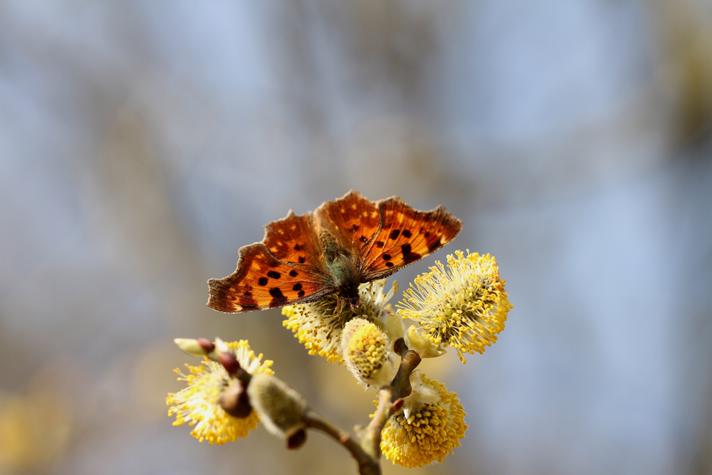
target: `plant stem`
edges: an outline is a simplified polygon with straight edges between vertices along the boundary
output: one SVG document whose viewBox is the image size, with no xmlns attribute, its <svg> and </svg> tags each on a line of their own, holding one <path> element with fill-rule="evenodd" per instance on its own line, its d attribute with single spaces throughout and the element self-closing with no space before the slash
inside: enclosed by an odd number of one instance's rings
<svg viewBox="0 0 712 475">
<path fill-rule="evenodd" d="M 368 454 L 354 438 L 350 434 L 339 429 L 327 422 L 315 413 L 310 412 L 305 415 L 305 422 L 308 427 L 321 431 L 336 441 L 349 451 L 349 452 L 356 461 L 358 465 L 360 475 L 381 475 L 379 459 L 375 458 Z"/>
<path fill-rule="evenodd" d="M 380 388 L 377 408 L 368 426 L 363 431 L 356 430 L 361 434 L 358 440 L 348 433 L 341 430 L 329 423 L 313 412 L 308 412 L 304 417 L 304 421 L 307 427 L 321 431 L 336 441 L 348 450 L 357 463 L 360 475 L 381 475 L 380 460 L 381 453 L 380 448 L 382 430 L 390 417 L 402 407 L 404 398 L 411 394 L 410 376 L 421 360 L 419 353 L 408 349 L 400 338 L 396 343 L 396 350 L 401 356 L 401 364 L 391 384 Z"/>
<path fill-rule="evenodd" d="M 418 353 L 412 350 L 404 350 L 402 354 L 401 364 L 391 384 L 382 388 L 379 392 L 378 406 L 374 415 L 365 431 L 363 443 L 366 445 L 365 450 L 375 458 L 379 459 L 381 454 L 380 449 L 381 435 L 384 427 L 390 417 L 402 407 L 404 397 L 410 395 L 412 388 L 410 382 L 410 376 L 414 370 L 420 363 L 421 359 Z"/>
</svg>

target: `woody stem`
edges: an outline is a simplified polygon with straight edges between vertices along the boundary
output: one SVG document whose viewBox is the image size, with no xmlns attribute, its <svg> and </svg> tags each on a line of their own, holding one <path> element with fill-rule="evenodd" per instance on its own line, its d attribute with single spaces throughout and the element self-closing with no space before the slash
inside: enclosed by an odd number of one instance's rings
<svg viewBox="0 0 712 475">
<path fill-rule="evenodd" d="M 325 420 L 315 413 L 310 411 L 303 417 L 306 427 L 320 431 L 333 439 L 345 448 L 357 462 L 360 475 L 381 475 L 380 458 L 381 454 L 380 447 L 382 431 L 391 415 L 400 410 L 403 404 L 403 398 L 407 397 L 411 392 L 410 376 L 421 361 L 420 355 L 415 351 L 408 349 L 403 340 L 399 338 L 394 345 L 394 350 L 401 355 L 401 363 L 392 383 L 379 389 L 378 405 L 373 417 L 365 429 L 356 429 L 357 437 L 339 429 Z"/>
<path fill-rule="evenodd" d="M 403 339 L 398 339 L 393 347 L 401 356 L 401 364 L 391 384 L 380 389 L 377 409 L 364 433 L 363 442 L 368 453 L 377 460 L 381 456 L 380 447 L 382 431 L 390 417 L 402 408 L 404 398 L 411 394 L 412 388 L 410 382 L 410 376 L 421 361 L 421 357 L 416 351 L 407 349 Z"/>
<path fill-rule="evenodd" d="M 381 475 L 381 470 L 379 460 L 370 456 L 350 434 L 339 429 L 329 423 L 316 414 L 311 412 L 306 414 L 304 420 L 307 427 L 321 431 L 336 441 L 346 449 L 357 462 L 360 475 Z"/>
</svg>

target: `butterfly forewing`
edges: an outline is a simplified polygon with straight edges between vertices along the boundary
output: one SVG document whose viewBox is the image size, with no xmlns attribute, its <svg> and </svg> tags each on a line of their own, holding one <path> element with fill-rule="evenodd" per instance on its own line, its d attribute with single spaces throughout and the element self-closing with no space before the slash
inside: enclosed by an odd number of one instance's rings
<svg viewBox="0 0 712 475">
<path fill-rule="evenodd" d="M 363 258 L 364 273 L 366 281 L 384 277 L 404 266 L 432 253 L 453 239 L 459 232 L 461 228 L 461 222 L 451 214 L 441 207 L 431 211 L 417 211 L 398 198 L 390 198 L 380 202 L 378 207 L 381 223 L 380 228 L 372 240 L 364 247 Z"/>
<path fill-rule="evenodd" d="M 364 245 L 368 243 L 378 230 L 380 223 L 379 211 L 375 203 L 352 191 L 341 198 L 324 203 L 316 212 L 321 224 L 339 239 L 342 245 L 350 247 L 357 253 Z"/>
<path fill-rule="evenodd" d="M 283 262 L 295 264 L 307 264 L 315 269 L 321 269 L 322 265 L 317 235 L 315 230 L 313 214 L 299 216 L 291 212 L 285 218 L 269 223 L 266 227 L 263 242 L 273 256 Z"/>
</svg>

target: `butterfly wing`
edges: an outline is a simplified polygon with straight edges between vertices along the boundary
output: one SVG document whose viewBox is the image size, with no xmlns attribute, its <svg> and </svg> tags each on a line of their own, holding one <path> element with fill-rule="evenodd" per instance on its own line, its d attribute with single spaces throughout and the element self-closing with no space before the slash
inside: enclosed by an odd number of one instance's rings
<svg viewBox="0 0 712 475">
<path fill-rule="evenodd" d="M 365 282 L 385 277 L 406 265 L 432 253 L 453 239 L 461 230 L 461 222 L 444 208 L 440 207 L 430 211 L 415 210 L 400 199 L 395 197 L 378 202 L 380 225 L 377 232 L 362 248 L 362 263 Z"/>
<path fill-rule="evenodd" d="M 454 238 L 461 230 L 461 222 L 444 208 L 440 207 L 430 211 L 418 211 L 408 205 L 400 199 L 394 197 L 375 203 L 352 191 L 340 198 L 323 204 L 316 212 L 320 224 L 327 227 L 339 239 L 343 246 L 350 248 L 357 255 L 362 275 L 362 283 L 385 277 L 406 265 L 432 253 Z"/>
<path fill-rule="evenodd" d="M 338 239 L 342 246 L 352 249 L 358 253 L 373 237 L 377 232 L 380 225 L 380 216 L 379 211 L 375 203 L 365 198 L 357 192 L 351 191 L 342 197 L 335 200 L 326 202 L 318 208 L 315 213 L 318 217 L 321 225 L 325 227 Z"/>
<path fill-rule="evenodd" d="M 320 252 L 319 243 L 315 228 L 312 214 L 297 216 L 291 210 L 285 218 L 269 223 L 265 228 L 265 234 L 263 242 L 273 256 L 283 262 L 304 265 L 318 272 L 322 270 L 322 264 L 320 260 Z"/>
<path fill-rule="evenodd" d="M 236 269 L 233 273 L 221 279 L 209 279 L 209 295 L 208 306 L 216 310 L 233 313 L 275 307 L 293 303 L 315 300 L 333 291 L 329 285 L 320 261 L 320 253 L 311 215 L 297 216 L 291 212 L 283 219 L 266 225 L 265 236 L 262 242 L 242 247 L 239 252 L 239 257 Z"/>
</svg>

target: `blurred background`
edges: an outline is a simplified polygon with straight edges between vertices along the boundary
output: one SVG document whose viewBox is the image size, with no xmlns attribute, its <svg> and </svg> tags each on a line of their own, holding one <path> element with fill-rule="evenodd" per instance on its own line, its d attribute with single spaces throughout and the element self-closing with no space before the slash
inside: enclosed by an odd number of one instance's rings
<svg viewBox="0 0 712 475">
<path fill-rule="evenodd" d="M 422 210 L 443 204 L 464 221 L 464 229 L 449 251 L 460 247 L 496 255 L 514 307 L 498 344 L 461 367 L 452 354 L 423 366 L 461 394 L 470 427 L 460 447 L 445 463 L 410 471 L 384 463 L 385 474 L 711 474 L 712 465 L 712 3 L 700 0 L 655 1 L 581 0 L 576 2 L 509 0 L 355 0 L 94 2 L 1 0 L 0 11 L 0 474 L 320 474 L 355 473 L 350 456 L 316 433 L 301 451 L 288 452 L 261 428 L 241 442 L 219 447 L 198 443 L 166 417 L 165 393 L 180 388 L 170 370 L 190 360 L 173 346 L 173 337 L 247 338 L 322 413 L 346 428 L 364 421 L 374 395 L 360 390 L 343 369 L 309 356 L 282 326 L 278 310 L 229 317 L 206 308 L 206 280 L 232 272 L 238 246 L 262 239 L 264 225 L 292 208 L 301 214 L 354 188 L 373 200 L 398 195 Z M 401 287 L 447 252 L 442 251 L 395 275 Z"/>
</svg>

